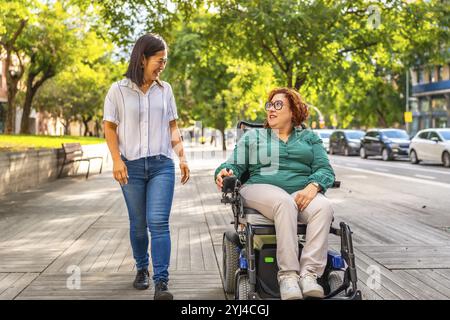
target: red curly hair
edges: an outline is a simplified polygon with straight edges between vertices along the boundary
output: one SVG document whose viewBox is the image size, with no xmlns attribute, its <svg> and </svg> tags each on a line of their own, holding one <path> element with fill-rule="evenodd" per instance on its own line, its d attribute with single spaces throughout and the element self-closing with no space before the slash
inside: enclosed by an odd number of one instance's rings
<svg viewBox="0 0 450 320">
<path fill-rule="evenodd" d="M 269 94 L 268 101 L 271 101 L 273 97 L 277 94 L 284 94 L 288 100 L 290 109 L 293 115 L 292 120 L 294 127 L 300 126 L 309 116 L 308 106 L 303 100 L 301 96 L 298 92 L 293 89 L 285 87 L 277 88 L 271 90 Z M 264 122 L 264 128 L 269 128 L 270 127 L 266 119 Z"/>
</svg>

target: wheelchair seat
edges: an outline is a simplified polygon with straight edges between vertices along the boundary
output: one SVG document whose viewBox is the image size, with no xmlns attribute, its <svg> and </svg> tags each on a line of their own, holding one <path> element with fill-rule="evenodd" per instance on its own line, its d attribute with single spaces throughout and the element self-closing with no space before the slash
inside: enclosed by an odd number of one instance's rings
<svg viewBox="0 0 450 320">
<path fill-rule="evenodd" d="M 253 225 L 261 225 L 274 226 L 274 221 L 266 217 L 258 211 L 252 208 L 244 207 L 244 218 L 240 217 L 239 218 L 239 222 L 245 224 L 249 223 Z M 306 224 L 300 223 L 300 213 L 298 216 L 298 222 L 299 220 L 298 227 L 302 228 L 306 226 Z M 332 222 L 334 222 L 334 217 L 333 215 Z"/>
<path fill-rule="evenodd" d="M 244 211 L 245 217 L 243 218 L 239 218 L 240 223 L 249 223 L 255 225 L 268 225 L 272 226 L 274 225 L 274 221 L 268 218 L 263 215 L 258 211 L 254 209 L 246 207 L 244 207 Z M 299 223 L 299 225 L 304 225 L 300 223 Z"/>
</svg>

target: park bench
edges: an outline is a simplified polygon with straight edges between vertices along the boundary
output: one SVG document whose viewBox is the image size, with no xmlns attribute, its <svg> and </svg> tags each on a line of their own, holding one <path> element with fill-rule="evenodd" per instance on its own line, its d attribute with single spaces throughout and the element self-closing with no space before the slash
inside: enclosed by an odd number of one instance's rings
<svg viewBox="0 0 450 320">
<path fill-rule="evenodd" d="M 64 160 L 61 167 L 58 177 L 59 179 L 61 176 L 65 165 L 76 162 L 88 161 L 88 167 L 86 175 L 86 179 L 88 178 L 90 169 L 90 161 L 96 159 L 100 159 L 102 160 L 99 172 L 100 174 L 102 171 L 103 161 L 103 157 L 98 156 L 92 157 L 84 157 L 82 147 L 80 143 L 63 143 L 62 148 L 64 155 Z"/>
</svg>

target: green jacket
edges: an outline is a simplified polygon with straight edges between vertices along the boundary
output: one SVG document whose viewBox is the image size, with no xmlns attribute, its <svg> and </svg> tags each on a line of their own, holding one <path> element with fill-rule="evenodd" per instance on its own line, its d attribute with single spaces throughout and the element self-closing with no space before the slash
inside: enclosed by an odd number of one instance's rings
<svg viewBox="0 0 450 320">
<path fill-rule="evenodd" d="M 295 128 L 286 143 L 279 139 L 271 129 L 254 129 L 245 133 L 238 142 L 232 155 L 216 169 L 214 179 L 222 168 L 230 168 L 240 180 L 247 170 L 250 176 L 246 184 L 271 184 L 280 187 L 290 194 L 304 188 L 311 182 L 316 182 L 321 186 L 323 194 L 335 182 L 335 176 L 327 155 L 320 138 L 310 130 Z"/>
</svg>

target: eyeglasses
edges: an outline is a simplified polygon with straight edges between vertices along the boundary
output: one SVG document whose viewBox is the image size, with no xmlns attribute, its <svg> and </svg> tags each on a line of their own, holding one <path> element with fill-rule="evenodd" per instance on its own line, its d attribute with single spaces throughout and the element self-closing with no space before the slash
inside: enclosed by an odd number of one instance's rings
<svg viewBox="0 0 450 320">
<path fill-rule="evenodd" d="M 273 102 L 266 102 L 265 106 L 265 110 L 268 111 L 269 111 L 272 106 L 277 110 L 281 110 L 284 105 L 282 100 L 277 100 L 272 103 Z"/>
</svg>

